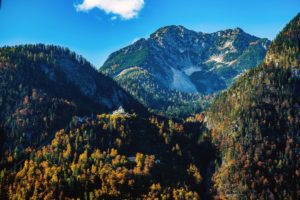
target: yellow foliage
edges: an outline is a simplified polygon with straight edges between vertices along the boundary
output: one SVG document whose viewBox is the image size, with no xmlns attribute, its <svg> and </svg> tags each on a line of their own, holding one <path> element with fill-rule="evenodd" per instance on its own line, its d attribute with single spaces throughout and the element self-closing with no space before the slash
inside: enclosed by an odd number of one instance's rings
<svg viewBox="0 0 300 200">
<path fill-rule="evenodd" d="M 51 179 L 51 183 L 56 184 L 58 183 L 58 178 L 57 174 L 53 174 L 52 178 Z"/>
<path fill-rule="evenodd" d="M 110 156 L 113 157 L 117 156 L 118 152 L 117 150 L 112 148 L 110 151 Z"/>
</svg>

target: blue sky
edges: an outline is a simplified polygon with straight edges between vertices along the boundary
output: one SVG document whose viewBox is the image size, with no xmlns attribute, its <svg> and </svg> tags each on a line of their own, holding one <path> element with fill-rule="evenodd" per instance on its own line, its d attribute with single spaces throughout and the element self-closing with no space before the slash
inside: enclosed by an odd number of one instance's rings
<svg viewBox="0 0 300 200">
<path fill-rule="evenodd" d="M 2 7 L 0 11 L 0 46 L 30 43 L 39 43 L 54 44 L 64 46 L 82 55 L 97 67 L 100 67 L 110 53 L 132 43 L 135 39 L 148 36 L 160 27 L 168 25 L 182 25 L 190 29 L 205 32 L 213 32 L 224 29 L 239 27 L 251 34 L 261 37 L 266 37 L 272 40 L 276 35 L 300 10 L 300 0 L 253 0 L 249 1 L 237 0 L 86 0 L 84 5 L 82 0 L 2 0 Z M 118 4 L 123 1 L 127 1 L 128 4 Z"/>
</svg>

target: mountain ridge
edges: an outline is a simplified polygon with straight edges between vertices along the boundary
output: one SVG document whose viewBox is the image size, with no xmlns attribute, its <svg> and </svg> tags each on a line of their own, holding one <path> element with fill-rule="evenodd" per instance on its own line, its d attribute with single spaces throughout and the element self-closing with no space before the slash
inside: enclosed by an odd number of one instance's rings
<svg viewBox="0 0 300 200">
<path fill-rule="evenodd" d="M 241 28 L 229 29 L 212 33 L 208 33 L 198 32 L 187 29 L 182 26 L 165 26 L 152 33 L 149 38 L 139 40 L 133 44 L 119 50 L 111 54 L 107 60 L 99 70 L 112 77 L 117 76 L 124 69 L 131 67 L 138 66 L 148 70 L 157 78 L 159 83 L 170 89 L 176 89 L 182 92 L 200 92 L 208 93 L 198 88 L 190 90 L 182 87 L 178 87 L 170 85 L 173 77 L 170 77 L 170 73 L 176 76 L 176 70 L 180 70 L 183 76 L 187 75 L 188 80 L 192 81 L 194 85 L 198 83 L 193 82 L 193 78 L 188 78 L 196 72 L 203 70 L 200 65 L 208 65 L 215 64 L 217 68 L 224 68 L 225 64 L 233 67 L 238 60 L 230 58 L 237 51 L 245 51 L 250 46 L 261 45 L 266 52 L 269 43 L 268 39 L 261 39 L 246 33 Z M 249 40 L 248 44 L 243 41 L 234 46 L 232 43 L 239 39 L 241 34 L 242 39 Z M 216 73 L 220 70 L 209 67 L 206 71 L 216 71 Z M 220 83 L 219 89 L 225 88 L 226 82 Z M 249 65 L 245 67 L 248 69 L 258 64 L 254 62 L 253 66 Z M 205 55 L 205 51 L 210 51 L 209 55 Z M 223 74 L 228 79 L 228 74 Z M 201 43 L 200 46 L 194 43 Z M 239 69 L 240 74 L 243 69 Z M 217 39 L 222 40 L 216 42 Z M 211 43 L 206 47 L 207 43 Z M 234 72 L 236 76 L 238 73 Z M 230 77 L 234 78 L 232 74 Z M 216 87 L 213 91 L 217 90 Z M 221 44 L 215 44 L 219 42 Z M 187 85 L 191 85 L 189 82 Z M 216 47 L 211 47 L 213 45 Z"/>
<path fill-rule="evenodd" d="M 178 108 L 183 106 L 189 109 L 187 105 L 188 97 L 180 97 L 189 95 L 198 96 L 198 105 L 196 110 L 200 110 L 204 108 L 199 104 L 205 104 L 204 95 L 210 95 L 226 88 L 231 85 L 235 78 L 249 69 L 262 62 L 270 42 L 266 39 L 259 38 L 246 33 L 240 28 L 226 30 L 208 34 L 189 30 L 181 26 L 167 26 L 159 29 L 153 33 L 146 39 L 140 39 L 133 44 L 119 50 L 111 54 L 99 71 L 115 79 L 122 87 L 136 98 L 145 106 L 160 113 L 166 113 L 169 107 Z M 155 97 L 161 91 L 165 91 L 166 95 L 173 98 L 169 100 Z M 195 102 L 189 102 L 190 105 Z"/>
</svg>

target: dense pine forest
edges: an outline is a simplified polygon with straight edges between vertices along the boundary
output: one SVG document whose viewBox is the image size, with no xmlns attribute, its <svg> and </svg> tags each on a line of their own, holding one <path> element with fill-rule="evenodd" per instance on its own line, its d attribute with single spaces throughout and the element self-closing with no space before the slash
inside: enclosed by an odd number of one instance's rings
<svg viewBox="0 0 300 200">
<path fill-rule="evenodd" d="M 0 48 L 0 199 L 166 199 L 272 199 L 300 199 L 300 24 L 300 13 L 284 29 L 272 43 L 262 64 L 250 70 L 237 79 L 230 89 L 221 92 L 217 95 L 204 98 L 195 95 L 164 91 L 151 95 L 157 99 L 140 102 L 128 93 L 139 92 L 140 87 L 148 92 L 155 91 L 150 77 L 146 72 L 138 71 L 142 77 L 149 77 L 149 85 L 146 81 L 138 85 L 125 85 L 134 88 L 128 92 L 121 88 L 114 80 L 100 73 L 83 58 L 64 48 L 39 44 Z M 152 101 L 160 102 L 165 112 L 160 114 L 155 110 L 146 108 Z M 174 101 L 177 108 L 167 107 L 166 101 Z M 184 117 L 188 112 L 195 112 L 199 113 Z M 127 84 L 126 80 L 118 80 L 119 84 Z"/>
</svg>

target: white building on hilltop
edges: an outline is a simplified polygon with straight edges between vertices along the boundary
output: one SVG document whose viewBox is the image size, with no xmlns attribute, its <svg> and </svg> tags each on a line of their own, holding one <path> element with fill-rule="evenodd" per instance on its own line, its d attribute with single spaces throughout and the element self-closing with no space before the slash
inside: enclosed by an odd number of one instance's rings
<svg viewBox="0 0 300 200">
<path fill-rule="evenodd" d="M 124 108 L 121 106 L 117 109 L 118 110 L 113 111 L 112 115 L 124 115 L 128 117 L 130 117 L 130 114 L 126 112 Z"/>
</svg>

